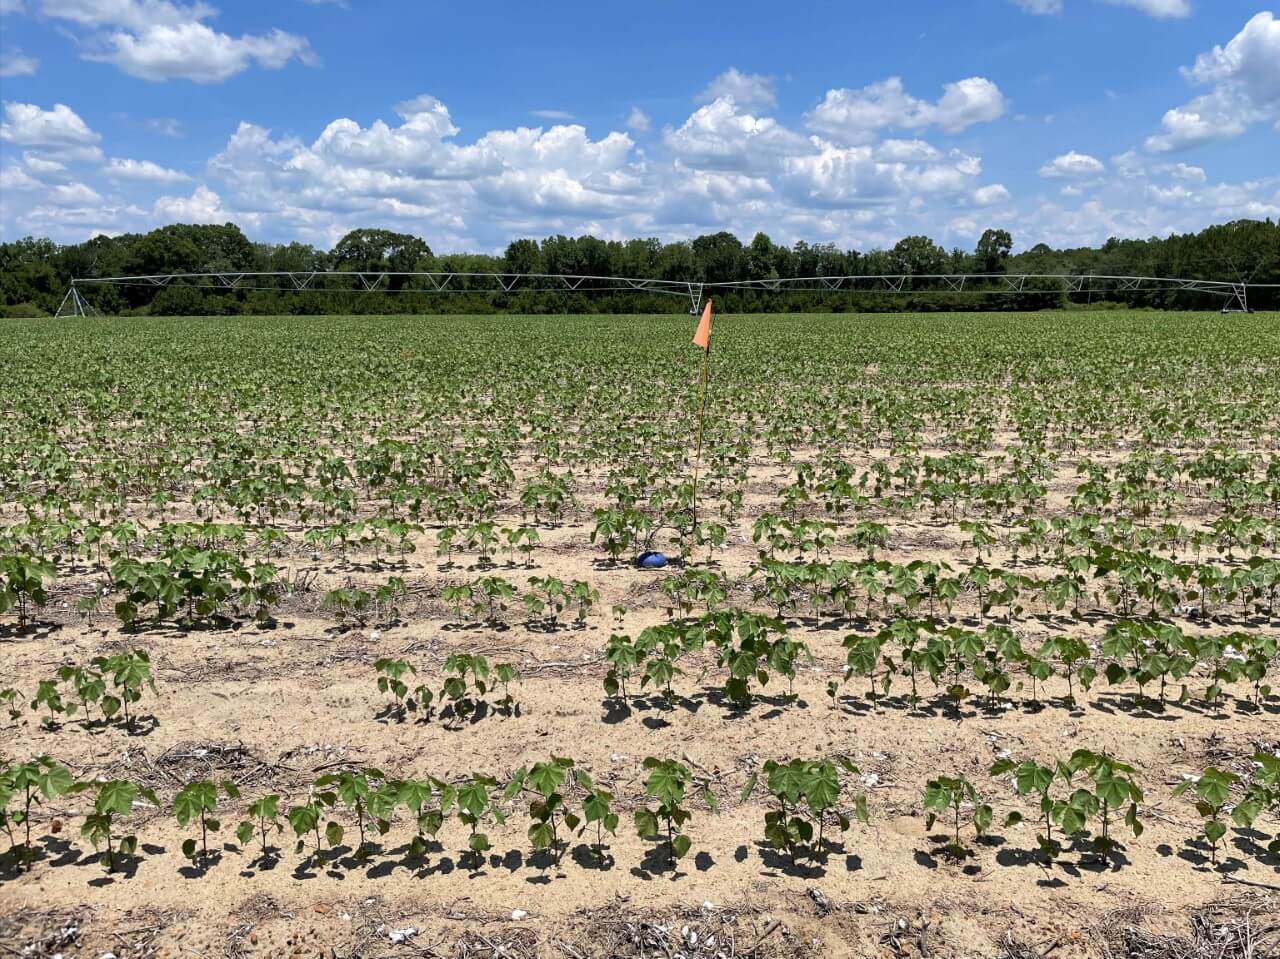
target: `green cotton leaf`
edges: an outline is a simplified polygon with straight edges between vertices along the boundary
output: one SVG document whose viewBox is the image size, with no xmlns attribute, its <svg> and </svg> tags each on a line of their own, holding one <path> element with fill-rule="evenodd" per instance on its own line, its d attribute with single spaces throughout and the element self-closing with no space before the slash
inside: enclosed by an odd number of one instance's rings
<svg viewBox="0 0 1280 959">
<path fill-rule="evenodd" d="M 1217 820 L 1208 820 L 1204 826 L 1204 833 L 1206 837 L 1210 842 L 1215 844 L 1226 834 L 1227 828 L 1226 824 Z"/>
<path fill-rule="evenodd" d="M 1215 807 L 1220 807 L 1229 799 L 1231 785 L 1238 781 L 1238 777 L 1231 773 L 1210 768 L 1205 770 L 1197 785 L 1197 791 L 1200 796 Z"/>
<path fill-rule="evenodd" d="M 1046 793 L 1052 784 L 1054 776 L 1054 771 L 1031 761 L 1026 761 L 1018 766 L 1015 775 L 1015 782 L 1019 795 L 1025 795 L 1031 792 Z"/>
<path fill-rule="evenodd" d="M 1261 805 L 1251 800 L 1246 800 L 1235 807 L 1231 813 L 1233 823 L 1242 828 L 1251 828 L 1261 812 Z"/>
<path fill-rule="evenodd" d="M 658 833 L 659 825 L 657 817 L 654 812 L 646 808 L 640 808 L 635 811 L 634 819 L 639 837 L 645 839 L 654 838 Z"/>
<path fill-rule="evenodd" d="M 239 845 L 244 846 L 248 845 L 251 841 L 255 833 L 255 827 L 253 823 L 249 821 L 242 821 L 238 826 L 235 834 Z"/>
<path fill-rule="evenodd" d="M 304 806 L 293 807 L 288 810 L 286 817 L 296 835 L 301 837 L 314 830 L 319 820 L 319 811 L 312 803 Z"/>
<path fill-rule="evenodd" d="M 675 858 L 682 858 L 690 851 L 691 845 L 691 839 L 687 836 L 682 834 L 673 837 L 671 844 L 672 852 Z"/>
<path fill-rule="evenodd" d="M 440 810 L 429 810 L 418 817 L 417 822 L 419 830 L 426 835 L 434 837 L 442 827 L 444 819 L 443 814 Z"/>
<path fill-rule="evenodd" d="M 679 804 L 683 799 L 689 772 L 678 763 L 668 760 L 653 768 L 646 782 L 646 791 L 648 795 L 667 805 Z"/>
<path fill-rule="evenodd" d="M 1105 771 L 1095 779 L 1098 798 L 1110 806 L 1118 807 L 1129 797 L 1129 783 Z"/>
<path fill-rule="evenodd" d="M 855 818 L 864 825 L 868 825 L 870 821 L 867 799 L 865 795 L 860 795 L 856 797 L 854 805 Z"/>
<path fill-rule="evenodd" d="M 764 833 L 766 841 L 775 849 L 787 849 L 790 839 L 787 829 L 778 817 L 771 822 L 767 822 Z"/>
<path fill-rule="evenodd" d="M 103 814 L 113 813 L 121 815 L 128 815 L 138 794 L 138 788 L 134 785 L 124 781 L 117 780 L 104 783 L 100 788 L 95 804 L 96 811 Z"/>
<path fill-rule="evenodd" d="M 976 807 L 974 814 L 974 822 L 976 830 L 979 834 L 984 834 L 989 830 L 992 824 L 994 814 L 991 806 L 987 804 L 983 804 Z"/>
<path fill-rule="evenodd" d="M 183 842 L 181 847 L 183 855 L 189 859 L 194 859 L 197 848 L 197 841 L 193 838 L 189 838 Z"/>
<path fill-rule="evenodd" d="M 489 839 L 485 833 L 475 833 L 470 836 L 468 844 L 470 850 L 477 853 L 487 851 L 490 847 Z"/>
<path fill-rule="evenodd" d="M 939 812 L 945 811 L 950 806 L 952 797 L 951 790 L 946 788 L 939 780 L 927 782 L 923 797 L 923 804 L 926 810 L 933 810 Z"/>
<path fill-rule="evenodd" d="M 54 798 L 70 791 L 74 785 L 74 780 L 69 770 L 62 766 L 53 763 L 44 767 L 35 779 L 41 794 L 47 798 Z"/>
<path fill-rule="evenodd" d="M 216 801 L 216 789 L 211 782 L 196 782 L 185 787 L 174 797 L 173 812 L 179 824 L 185 826 L 201 817 L 204 812 L 213 808 Z"/>
<path fill-rule="evenodd" d="M 566 776 L 565 767 L 556 763 L 539 762 L 530 769 L 528 776 L 528 784 L 544 797 L 549 797 L 554 794 L 564 781 Z"/>
<path fill-rule="evenodd" d="M 472 781 L 458 788 L 456 801 L 460 810 L 474 817 L 481 817 L 489 806 L 489 788 L 486 784 Z"/>
<path fill-rule="evenodd" d="M 430 802 L 432 794 L 432 786 L 427 782 L 410 779 L 399 782 L 396 788 L 396 801 L 417 814 L 424 805 Z"/>
<path fill-rule="evenodd" d="M 542 849 L 551 847 L 554 837 L 554 833 L 550 825 L 544 822 L 536 822 L 529 827 L 528 832 L 529 839 L 534 849 Z"/>
<path fill-rule="evenodd" d="M 326 826 L 324 833 L 326 843 L 330 846 L 336 846 L 342 841 L 344 834 L 344 829 L 338 822 L 330 821 Z"/>
<path fill-rule="evenodd" d="M 1138 818 L 1138 807 L 1136 803 L 1130 805 L 1125 817 L 1125 822 L 1130 828 L 1135 838 L 1140 837 L 1145 830 L 1144 826 Z"/>
<path fill-rule="evenodd" d="M 1061 828 L 1069 835 L 1073 835 L 1083 829 L 1087 820 L 1084 812 L 1068 804 L 1062 807 L 1057 820 Z"/>
</svg>

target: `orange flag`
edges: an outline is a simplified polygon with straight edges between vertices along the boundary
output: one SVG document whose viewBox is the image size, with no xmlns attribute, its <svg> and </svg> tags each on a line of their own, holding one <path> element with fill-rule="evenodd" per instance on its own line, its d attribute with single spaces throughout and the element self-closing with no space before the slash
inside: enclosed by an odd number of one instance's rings
<svg viewBox="0 0 1280 959">
<path fill-rule="evenodd" d="M 712 313 L 712 300 L 708 298 L 703 311 L 697 329 L 691 342 L 705 351 L 709 351 Z"/>
</svg>

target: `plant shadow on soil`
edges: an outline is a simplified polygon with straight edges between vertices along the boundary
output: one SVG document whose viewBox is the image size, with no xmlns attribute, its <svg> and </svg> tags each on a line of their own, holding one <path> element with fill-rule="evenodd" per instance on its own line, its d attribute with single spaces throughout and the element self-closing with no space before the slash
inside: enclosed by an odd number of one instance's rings
<svg viewBox="0 0 1280 959">
<path fill-rule="evenodd" d="M 793 859 L 789 853 L 774 847 L 764 840 L 756 840 L 754 844 L 763 865 L 774 873 L 781 873 L 790 877 L 812 880 L 826 876 L 831 863 L 837 858 L 843 856 L 846 873 L 860 871 L 863 867 L 863 860 L 858 854 L 848 853 L 844 842 L 839 840 L 826 840 L 826 854 L 821 858 Z M 734 856 L 739 861 L 745 861 L 749 851 L 743 845 Z"/>
<path fill-rule="evenodd" d="M 639 713 L 645 713 L 641 720 L 642 724 L 651 729 L 665 728 L 672 724 L 664 717 L 680 709 L 695 714 L 707 703 L 722 710 L 723 717 L 728 720 L 742 720 L 750 718 L 769 720 L 783 715 L 786 709 L 809 709 L 807 701 L 791 694 L 763 695 L 754 693 L 749 704 L 738 704 L 728 699 L 720 689 L 704 689 L 690 696 L 675 695 L 669 700 L 660 693 L 644 696 L 631 696 L 625 700 L 617 696 L 606 696 L 603 702 L 605 711 L 600 720 L 609 725 L 616 725 Z M 767 707 L 766 712 L 756 715 L 758 707 Z"/>
<path fill-rule="evenodd" d="M 648 847 L 640 864 L 630 869 L 629 873 L 638 879 L 649 881 L 659 878 L 679 879 L 689 875 L 688 871 L 682 871 L 681 866 L 688 860 L 680 859 L 673 861 L 669 851 L 663 844 L 653 844 Z M 705 873 L 713 867 L 715 862 L 712 856 L 705 851 L 698 851 L 692 859 L 693 868 L 698 872 Z"/>
<path fill-rule="evenodd" d="M 1187 838 L 1177 850 L 1165 842 L 1156 847 L 1156 853 L 1166 858 L 1173 856 L 1191 864 L 1198 870 L 1226 875 L 1248 869 L 1250 864 L 1244 859 L 1231 853 L 1233 847 L 1244 856 L 1263 867 L 1268 867 L 1280 874 L 1280 855 L 1271 852 L 1257 841 L 1270 838 L 1255 829 L 1233 827 L 1230 831 L 1231 837 L 1219 843 L 1217 864 L 1213 860 L 1213 851 L 1209 842 L 1202 836 Z"/>
<path fill-rule="evenodd" d="M 21 627 L 8 623 L 0 624 L 0 642 L 47 639 L 62 629 L 62 625 L 43 621 L 37 622 L 32 621 Z"/>
</svg>

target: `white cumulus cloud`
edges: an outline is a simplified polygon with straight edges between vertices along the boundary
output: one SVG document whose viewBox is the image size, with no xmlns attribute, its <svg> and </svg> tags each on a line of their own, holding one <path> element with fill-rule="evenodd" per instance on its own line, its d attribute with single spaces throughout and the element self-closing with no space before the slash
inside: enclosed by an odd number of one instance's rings
<svg viewBox="0 0 1280 959">
<path fill-rule="evenodd" d="M 247 212 L 233 212 L 225 207 L 219 194 L 204 185 L 199 185 L 189 197 L 165 195 L 157 199 L 152 208 L 152 216 L 160 223 L 194 223 L 198 224 L 221 223 L 234 221 L 243 226 L 252 226 L 258 222 L 258 216 Z"/>
<path fill-rule="evenodd" d="M 1202 85 L 1213 84 L 1210 91 L 1166 112 L 1162 120 L 1163 132 L 1147 138 L 1144 145 L 1151 152 L 1168 152 L 1192 147 L 1206 142 L 1240 136 L 1254 123 L 1275 119 L 1280 113 L 1280 23 L 1270 11 L 1264 11 L 1251 18 L 1236 36 L 1224 46 L 1218 46 L 1199 56 L 1194 64 L 1182 72 L 1189 81 Z"/>
<path fill-rule="evenodd" d="M 1003 115 L 1007 107 L 1006 99 L 995 83 L 983 77 L 973 77 L 946 84 L 941 98 L 934 103 L 908 95 L 900 77 L 891 77 L 856 90 L 844 88 L 829 90 L 823 99 L 805 118 L 810 129 L 839 142 L 850 144 L 870 142 L 881 129 L 903 129 L 916 130 L 936 126 L 949 133 L 958 133 L 977 123 L 993 121 Z"/>
<path fill-rule="evenodd" d="M 34 75 L 37 71 L 39 63 L 37 58 L 25 55 L 19 49 L 0 51 L 0 77 L 10 77 Z"/>
<path fill-rule="evenodd" d="M 773 107 L 777 104 L 774 78 L 764 75 L 743 73 L 731 66 L 727 71 L 714 78 L 708 86 L 695 97 L 695 103 L 705 104 L 724 98 L 729 98 L 742 107 L 749 109 Z"/>
<path fill-rule="evenodd" d="M 771 117 L 756 116 L 741 109 L 737 101 L 730 97 L 723 97 L 699 108 L 678 128 L 666 132 L 665 143 L 681 161 L 693 168 L 741 171 L 757 171 L 776 168 L 784 157 L 811 149 L 806 138 L 790 130 Z"/>
<path fill-rule="evenodd" d="M 268 69 L 279 69 L 295 59 L 308 64 L 316 61 L 307 39 L 278 29 L 262 35 L 245 34 L 238 37 L 219 31 L 202 22 L 216 15 L 217 9 L 203 2 L 185 4 L 162 0 L 41 0 L 40 11 L 47 17 L 68 21 L 86 30 L 83 56 L 90 60 L 112 63 L 129 75 L 156 82 L 182 78 L 199 83 L 219 83 L 256 65 Z"/>
<path fill-rule="evenodd" d="M 111 158 L 103 172 L 112 179 L 154 183 L 175 183 L 191 180 L 190 176 L 179 171 L 164 167 L 152 161 L 121 158 Z"/>
<path fill-rule="evenodd" d="M 974 191 L 973 196 L 974 203 L 980 206 L 988 206 L 1004 202 L 1012 198 L 1009 190 L 1002 184 L 997 183 L 981 187 Z"/>
<path fill-rule="evenodd" d="M 0 124 L 0 140 L 22 147 L 31 148 L 72 159 L 92 160 L 100 157 L 100 135 L 90 129 L 80 116 L 67 105 L 59 103 L 48 111 L 34 104 L 6 101 L 3 103 L 4 119 Z"/>
<path fill-rule="evenodd" d="M 1043 177 L 1050 178 L 1081 178 L 1095 176 L 1102 173 L 1105 169 L 1105 165 L 1095 157 L 1074 151 L 1070 151 L 1041 166 L 1038 173 Z"/>
</svg>

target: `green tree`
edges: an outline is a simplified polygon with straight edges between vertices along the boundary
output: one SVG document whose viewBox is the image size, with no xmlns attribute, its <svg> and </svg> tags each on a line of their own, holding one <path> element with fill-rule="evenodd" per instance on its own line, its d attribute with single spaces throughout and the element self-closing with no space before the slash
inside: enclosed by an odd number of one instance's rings
<svg viewBox="0 0 1280 959">
<path fill-rule="evenodd" d="M 1001 229 L 987 229 L 980 238 L 975 249 L 975 256 L 979 272 L 988 273 L 1006 273 L 1006 264 L 1012 250 L 1012 237 L 1008 231 Z"/>
</svg>

